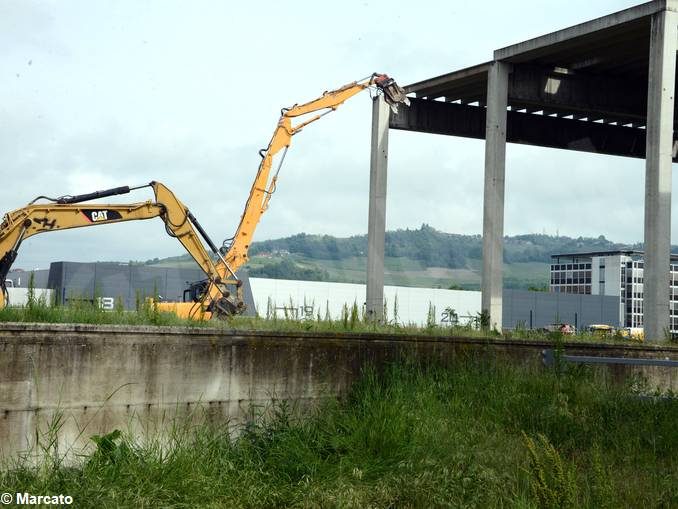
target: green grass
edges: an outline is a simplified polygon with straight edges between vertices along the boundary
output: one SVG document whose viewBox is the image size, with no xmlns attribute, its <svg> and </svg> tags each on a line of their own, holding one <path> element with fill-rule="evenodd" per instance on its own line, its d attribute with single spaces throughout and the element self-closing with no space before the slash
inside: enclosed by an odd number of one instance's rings
<svg viewBox="0 0 678 509">
<path fill-rule="evenodd" d="M 136 311 L 127 311 L 118 306 L 112 311 L 107 311 L 86 301 L 76 304 L 48 306 L 43 302 L 29 300 L 28 306 L 22 307 L 7 307 L 0 309 L 0 322 L 70 323 L 99 324 L 172 326 L 203 326 L 209 323 L 205 321 L 186 320 L 178 318 L 175 314 L 160 312 L 149 302 L 141 302 Z"/>
<path fill-rule="evenodd" d="M 316 410 L 302 411 L 292 403 L 279 403 L 267 412 L 268 418 L 254 417 L 233 436 L 223 426 L 173 426 L 169 443 L 161 448 L 155 440 L 142 445 L 117 432 L 97 439 L 98 449 L 73 466 L 65 466 L 46 447 L 44 463 L 36 468 L 20 461 L 0 470 L 0 492 L 72 495 L 77 507 L 514 507 L 518 508 L 557 507 L 678 507 L 678 400 L 655 397 L 638 397 L 638 383 L 633 387 L 616 387 L 595 373 L 579 369 L 559 374 L 512 367 L 503 362 L 464 360 L 449 368 L 408 364 L 388 367 L 379 374 L 369 369 L 343 400 L 328 400 Z"/>
<path fill-rule="evenodd" d="M 551 341 L 555 343 L 570 342 L 584 342 L 628 344 L 629 340 L 616 336 L 606 336 L 582 332 L 567 337 L 555 332 L 548 333 L 521 328 L 510 331 L 498 332 L 479 328 L 481 317 L 477 317 L 471 324 L 460 326 L 449 326 L 431 322 L 424 326 L 400 323 L 397 319 L 397 303 L 393 303 L 391 309 L 385 309 L 385 322 L 379 323 L 367 319 L 355 303 L 351 306 L 345 306 L 339 317 L 328 317 L 318 309 L 315 316 L 308 319 L 281 318 L 272 313 L 266 317 L 235 316 L 227 319 L 197 320 L 180 319 L 173 313 L 161 312 L 149 301 L 140 302 L 136 311 L 127 311 L 118 306 L 112 311 L 107 311 L 87 302 L 76 304 L 48 306 L 43 302 L 29 300 L 29 305 L 22 307 L 8 307 L 0 309 L 0 322 L 73 323 L 111 325 L 128 325 L 206 327 L 224 330 L 327 333 L 372 333 L 407 336 L 460 337 L 488 338 L 496 340 L 520 340 Z M 676 344 L 668 339 L 652 343 L 657 346 Z M 433 307 L 430 312 L 436 313 Z"/>
</svg>

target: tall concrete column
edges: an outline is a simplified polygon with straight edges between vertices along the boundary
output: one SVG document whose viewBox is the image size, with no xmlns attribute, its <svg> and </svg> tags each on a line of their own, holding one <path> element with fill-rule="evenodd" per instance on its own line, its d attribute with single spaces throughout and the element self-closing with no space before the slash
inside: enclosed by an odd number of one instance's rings
<svg viewBox="0 0 678 509">
<path fill-rule="evenodd" d="M 383 317 L 383 303 L 385 239 L 385 222 L 387 179 L 388 136 L 390 108 L 381 95 L 373 99 L 370 174 L 368 234 L 367 271 L 366 306 L 367 316 L 374 320 L 381 321 Z"/>
<path fill-rule="evenodd" d="M 496 60 L 491 66 L 488 72 L 488 83 L 486 117 L 486 134 L 483 214 L 483 264 L 481 288 L 481 306 L 483 311 L 489 314 L 490 326 L 502 330 L 503 254 L 505 163 L 507 112 L 508 80 L 510 65 Z"/>
<path fill-rule="evenodd" d="M 676 56 L 678 37 L 678 13 L 667 10 L 654 14 L 651 21 L 646 136 L 646 161 L 644 239 L 645 248 L 644 267 L 644 333 L 648 340 L 661 339 L 669 328 L 670 251 L 671 219 L 671 197 L 674 103 Z"/>
</svg>

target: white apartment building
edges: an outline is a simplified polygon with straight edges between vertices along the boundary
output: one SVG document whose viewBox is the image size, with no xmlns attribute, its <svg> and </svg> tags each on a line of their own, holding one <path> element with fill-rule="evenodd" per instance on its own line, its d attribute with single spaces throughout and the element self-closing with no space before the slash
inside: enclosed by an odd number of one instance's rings
<svg viewBox="0 0 678 509">
<path fill-rule="evenodd" d="M 643 252 L 630 250 L 615 251 L 552 255 L 550 274 L 550 292 L 615 296 L 619 298 L 619 325 L 625 327 L 643 327 Z M 666 282 L 670 285 L 670 301 L 668 307 L 670 314 L 670 332 L 678 332 L 678 255 L 671 255 L 670 280 Z"/>
</svg>

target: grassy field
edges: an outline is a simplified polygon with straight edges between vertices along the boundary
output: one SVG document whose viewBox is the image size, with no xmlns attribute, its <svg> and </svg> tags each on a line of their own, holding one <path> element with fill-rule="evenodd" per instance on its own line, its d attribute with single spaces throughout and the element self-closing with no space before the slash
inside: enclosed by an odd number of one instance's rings
<svg viewBox="0 0 678 509">
<path fill-rule="evenodd" d="M 678 507 L 678 400 L 644 394 L 640 380 L 628 387 L 617 387 L 588 371 L 544 372 L 512 367 L 501 362 L 468 360 L 450 368 L 395 365 L 378 374 L 369 370 L 344 399 L 328 401 L 315 411 L 297 412 L 294 403 L 281 403 L 268 411 L 269 418 L 255 417 L 235 435 L 229 435 L 225 426 L 174 426 L 170 443 L 163 448 L 152 440 L 142 447 L 118 431 L 96 439 L 96 450 L 74 466 L 65 466 L 47 445 L 43 464 L 36 468 L 20 461 L 4 465 L 0 471 L 0 492 L 71 495 L 76 507 L 356 507 L 446 507 L 561 508 Z"/>
<path fill-rule="evenodd" d="M 120 302 L 116 302 L 114 310 L 104 310 L 90 300 L 70 301 L 68 305 L 47 305 L 43 300 L 32 298 L 29 293 L 28 305 L 21 307 L 6 307 L 0 309 L 0 322 L 44 323 L 194 327 L 206 327 L 225 330 L 326 333 L 371 333 L 407 336 L 460 337 L 490 338 L 496 340 L 507 339 L 625 344 L 643 341 L 636 338 L 626 338 L 619 333 L 612 335 L 603 335 L 584 330 L 565 336 L 558 332 L 549 332 L 539 329 L 530 330 L 521 327 L 500 332 L 489 328 L 487 317 L 479 313 L 461 325 L 452 325 L 437 322 L 435 308 L 429 304 L 428 317 L 424 325 L 403 323 L 397 319 L 397 301 L 384 306 L 383 322 L 375 322 L 365 317 L 365 310 L 355 303 L 351 306 L 345 305 L 339 316 L 330 316 L 318 308 L 316 316 L 296 318 L 292 315 L 280 317 L 268 310 L 260 310 L 265 316 L 234 316 L 208 319 L 181 319 L 173 313 L 160 311 L 151 300 L 137 299 L 137 310 L 125 310 Z M 661 340 L 652 342 L 657 346 L 677 344 L 675 339 L 668 335 Z"/>
<path fill-rule="evenodd" d="M 125 311 L 120 304 L 114 311 L 107 311 L 86 301 L 65 306 L 58 305 L 50 306 L 40 301 L 29 299 L 28 305 L 24 307 L 7 307 L 0 309 L 0 322 L 72 323 L 99 324 L 175 326 L 194 326 L 221 325 L 216 321 L 212 322 L 180 319 L 175 314 L 160 312 L 149 302 L 141 302 L 136 311 Z"/>
<path fill-rule="evenodd" d="M 318 315 L 309 319 L 279 318 L 273 313 L 271 317 L 259 316 L 234 316 L 226 319 L 196 320 L 180 319 L 174 313 L 161 312 L 149 301 L 140 302 L 137 310 L 128 311 L 119 306 L 113 311 L 104 310 L 88 302 L 63 306 L 48 306 L 43 302 L 29 300 L 27 307 L 8 307 L 0 309 L 0 322 L 73 323 L 111 325 L 128 325 L 206 327 L 229 331 L 234 330 L 292 332 L 345 333 L 375 333 L 393 335 L 449 337 L 471 337 L 499 339 L 524 339 L 561 341 L 565 339 L 569 342 L 587 342 L 628 344 L 629 340 L 619 336 L 603 336 L 583 331 L 573 335 L 563 336 L 557 332 L 548 333 L 538 330 L 516 329 L 500 333 L 483 327 L 483 318 L 480 314 L 465 325 L 450 326 L 434 322 L 435 311 L 429 310 L 429 323 L 425 325 L 403 324 L 393 320 L 394 309 L 385 309 L 385 322 L 379 323 L 367 319 L 357 305 L 345 306 L 340 316 L 326 317 L 318 310 Z M 676 343 L 667 337 L 664 341 L 652 343 L 659 345 Z"/>
<path fill-rule="evenodd" d="M 480 261 L 473 259 L 468 267 L 456 269 L 433 267 L 424 267 L 419 261 L 406 258 L 385 257 L 385 285 L 433 288 L 448 288 L 454 284 L 464 289 L 475 290 L 480 289 Z M 315 267 L 328 271 L 330 281 L 350 283 L 365 283 L 366 265 L 366 257 L 354 257 L 341 260 L 328 260 L 308 258 L 294 254 L 289 256 L 295 263 L 305 267 Z M 504 264 L 504 279 L 507 288 L 527 288 L 531 286 L 539 287 L 548 284 L 549 265 L 545 263 L 528 262 Z M 270 263 L 277 263 L 281 258 L 255 257 L 250 260 L 248 267 L 260 267 Z"/>
</svg>

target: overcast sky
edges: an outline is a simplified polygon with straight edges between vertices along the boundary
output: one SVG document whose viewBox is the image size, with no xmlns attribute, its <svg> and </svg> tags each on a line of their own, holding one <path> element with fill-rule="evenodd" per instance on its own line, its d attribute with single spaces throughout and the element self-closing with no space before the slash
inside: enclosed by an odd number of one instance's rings
<svg viewBox="0 0 678 509">
<path fill-rule="evenodd" d="M 135 1 L 54 1 L 0 0 L 0 199 L 2 213 L 22 206 L 38 195 L 79 194 L 105 188 L 161 181 L 177 192 L 217 242 L 233 235 L 259 161 L 257 151 L 268 143 L 281 107 L 315 98 L 323 92 L 377 71 L 389 73 L 404 85 L 492 59 L 492 50 L 637 4 L 629 0 L 508 1 L 421 1 L 411 4 L 382 1 L 317 2 Z M 505 232 L 509 235 L 534 232 L 575 236 L 605 236 L 618 242 L 642 241 L 644 161 L 511 145 L 507 149 Z M 294 138 L 269 209 L 254 237 L 259 241 L 304 232 L 345 236 L 367 232 L 371 100 L 366 92 Z M 388 180 L 387 229 L 418 228 L 423 222 L 446 232 L 473 234 L 482 232 L 483 141 L 391 131 Z M 38 235 L 25 242 L 15 268 L 47 267 L 50 261 L 138 260 L 181 254 L 182 250 L 156 220 Z M 151 198 L 148 192 L 142 191 L 116 199 L 131 203 Z"/>
</svg>

